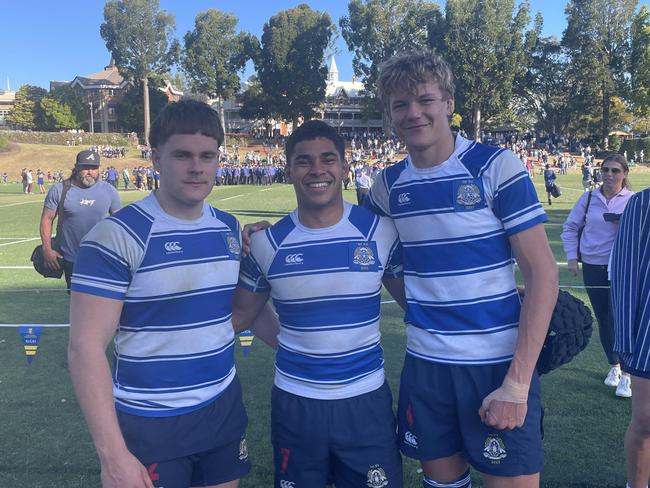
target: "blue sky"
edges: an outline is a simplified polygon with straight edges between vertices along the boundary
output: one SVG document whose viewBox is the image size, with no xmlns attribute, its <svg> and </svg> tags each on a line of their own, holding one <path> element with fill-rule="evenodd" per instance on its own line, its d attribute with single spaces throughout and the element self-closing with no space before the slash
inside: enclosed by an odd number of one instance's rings
<svg viewBox="0 0 650 488">
<path fill-rule="evenodd" d="M 0 4 L 2 19 L 0 31 L 0 89 L 7 89 L 7 77 L 11 89 L 16 90 L 21 84 L 30 84 L 48 88 L 51 80 L 71 80 L 77 75 L 85 75 L 99 71 L 108 63 L 110 56 L 99 33 L 99 27 L 103 20 L 103 0 L 3 0 Z M 179 39 L 189 30 L 193 28 L 195 15 L 199 12 L 214 8 L 233 13 L 240 19 L 239 28 L 260 37 L 265 22 L 274 14 L 281 10 L 294 7 L 301 3 L 307 3 L 316 10 L 327 11 L 337 25 L 339 18 L 347 13 L 347 0 L 227 0 L 160 0 L 161 8 L 176 15 L 176 32 Z M 532 14 L 540 10 L 544 18 L 544 35 L 561 35 L 566 26 L 564 11 L 566 0 L 531 0 Z M 340 52 L 336 57 L 341 80 L 350 80 L 352 76 L 352 58 L 342 37 L 338 38 L 337 47 Z M 248 68 L 247 75 L 252 73 L 252 68 Z"/>
</svg>

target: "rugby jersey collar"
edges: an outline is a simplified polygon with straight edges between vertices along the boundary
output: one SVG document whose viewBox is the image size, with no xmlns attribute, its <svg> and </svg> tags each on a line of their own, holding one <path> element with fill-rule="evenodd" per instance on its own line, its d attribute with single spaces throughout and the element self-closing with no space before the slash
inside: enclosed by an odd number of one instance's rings
<svg viewBox="0 0 650 488">
<path fill-rule="evenodd" d="M 290 217 L 297 229 L 303 232 L 311 234 L 322 234 L 330 232 L 338 227 L 348 220 L 351 211 L 352 205 L 348 202 L 344 200 L 344 207 L 342 215 L 340 220 L 335 224 L 331 226 L 319 228 L 313 228 L 304 226 L 300 221 L 298 215 L 298 210 L 297 208 L 289 214 Z"/>
<path fill-rule="evenodd" d="M 210 211 L 206 202 L 203 203 L 202 215 L 198 219 L 188 220 L 175 217 L 169 214 L 164 210 L 155 196 L 154 192 L 153 192 L 138 203 L 151 208 L 155 211 L 155 215 L 158 215 L 167 220 L 181 226 L 193 226 L 201 222 L 205 219 L 210 216 Z"/>
<path fill-rule="evenodd" d="M 421 174 L 427 174 L 436 171 L 448 164 L 449 162 L 454 160 L 458 161 L 458 156 L 466 150 L 472 143 L 472 142 L 458 134 L 455 137 L 455 141 L 454 150 L 448 159 L 430 168 L 418 168 L 412 163 L 410 154 L 406 157 L 408 170 Z"/>
</svg>

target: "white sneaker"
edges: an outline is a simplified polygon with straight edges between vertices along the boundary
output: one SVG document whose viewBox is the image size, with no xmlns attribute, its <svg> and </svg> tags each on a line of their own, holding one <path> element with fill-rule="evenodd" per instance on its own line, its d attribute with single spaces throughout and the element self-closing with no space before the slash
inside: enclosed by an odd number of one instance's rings
<svg viewBox="0 0 650 488">
<path fill-rule="evenodd" d="M 621 369 L 618 367 L 611 367 L 607 376 L 604 382 L 605 385 L 613 387 L 618 387 L 621 377 Z"/>
<path fill-rule="evenodd" d="M 626 375 L 622 375 L 619 383 L 616 389 L 616 396 L 627 398 L 632 396 L 631 384 L 631 380 L 630 376 Z"/>
</svg>

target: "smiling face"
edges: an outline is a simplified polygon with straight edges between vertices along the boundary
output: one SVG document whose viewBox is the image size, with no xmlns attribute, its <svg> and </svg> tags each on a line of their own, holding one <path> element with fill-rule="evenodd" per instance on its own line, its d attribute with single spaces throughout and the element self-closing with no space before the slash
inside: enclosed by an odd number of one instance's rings
<svg viewBox="0 0 650 488">
<path fill-rule="evenodd" d="M 152 154 L 155 169 L 160 172 L 160 188 L 156 191 L 156 196 L 162 208 L 169 214 L 175 217 L 188 220 L 198 219 L 201 215 L 204 201 L 212 190 L 219 158 L 219 145 L 216 139 L 198 133 L 196 134 L 173 134 L 161 147 L 153 149 Z"/>
<path fill-rule="evenodd" d="M 290 160 L 287 164 L 286 171 L 288 181 L 293 184 L 298 204 L 298 212 L 301 222 L 309 227 L 323 227 L 333 225 L 340 220 L 343 210 L 342 181 L 348 170 L 348 166 L 337 150 L 333 141 L 324 137 L 300 141 L 296 144 Z"/>
<path fill-rule="evenodd" d="M 431 167 L 444 161 L 453 153 L 454 142 L 448 120 L 454 110 L 454 100 L 445 95 L 440 89 L 438 82 L 430 80 L 418 83 L 413 92 L 404 87 L 396 89 L 390 94 L 388 105 L 391 121 L 395 129 L 407 148 L 413 162 L 418 167 Z"/>
</svg>

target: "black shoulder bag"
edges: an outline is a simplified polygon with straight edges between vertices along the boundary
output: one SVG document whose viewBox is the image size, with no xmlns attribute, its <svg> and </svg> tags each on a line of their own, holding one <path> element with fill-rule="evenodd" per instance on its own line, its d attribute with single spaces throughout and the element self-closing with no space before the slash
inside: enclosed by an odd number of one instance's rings
<svg viewBox="0 0 650 488">
<path fill-rule="evenodd" d="M 589 191 L 586 205 L 585 212 L 582 224 L 578 231 L 578 237 L 577 258 L 578 262 L 582 262 L 582 258 L 580 248 L 580 243 L 582 234 L 586 225 L 587 215 L 591 200 L 592 196 L 592 191 Z"/>
<path fill-rule="evenodd" d="M 59 269 L 51 269 L 46 266 L 44 259 L 43 246 L 41 244 L 35 247 L 30 258 L 36 271 L 45 278 L 53 278 L 60 279 L 63 274 L 63 268 L 62 263 Z M 71 185 L 71 180 L 68 179 L 63 181 L 62 193 L 57 206 L 57 226 L 55 238 L 51 238 L 51 245 L 53 249 L 58 251 L 58 246 L 57 239 L 60 238 L 62 230 L 62 224 L 64 213 L 64 203 L 65 197 Z"/>
</svg>

